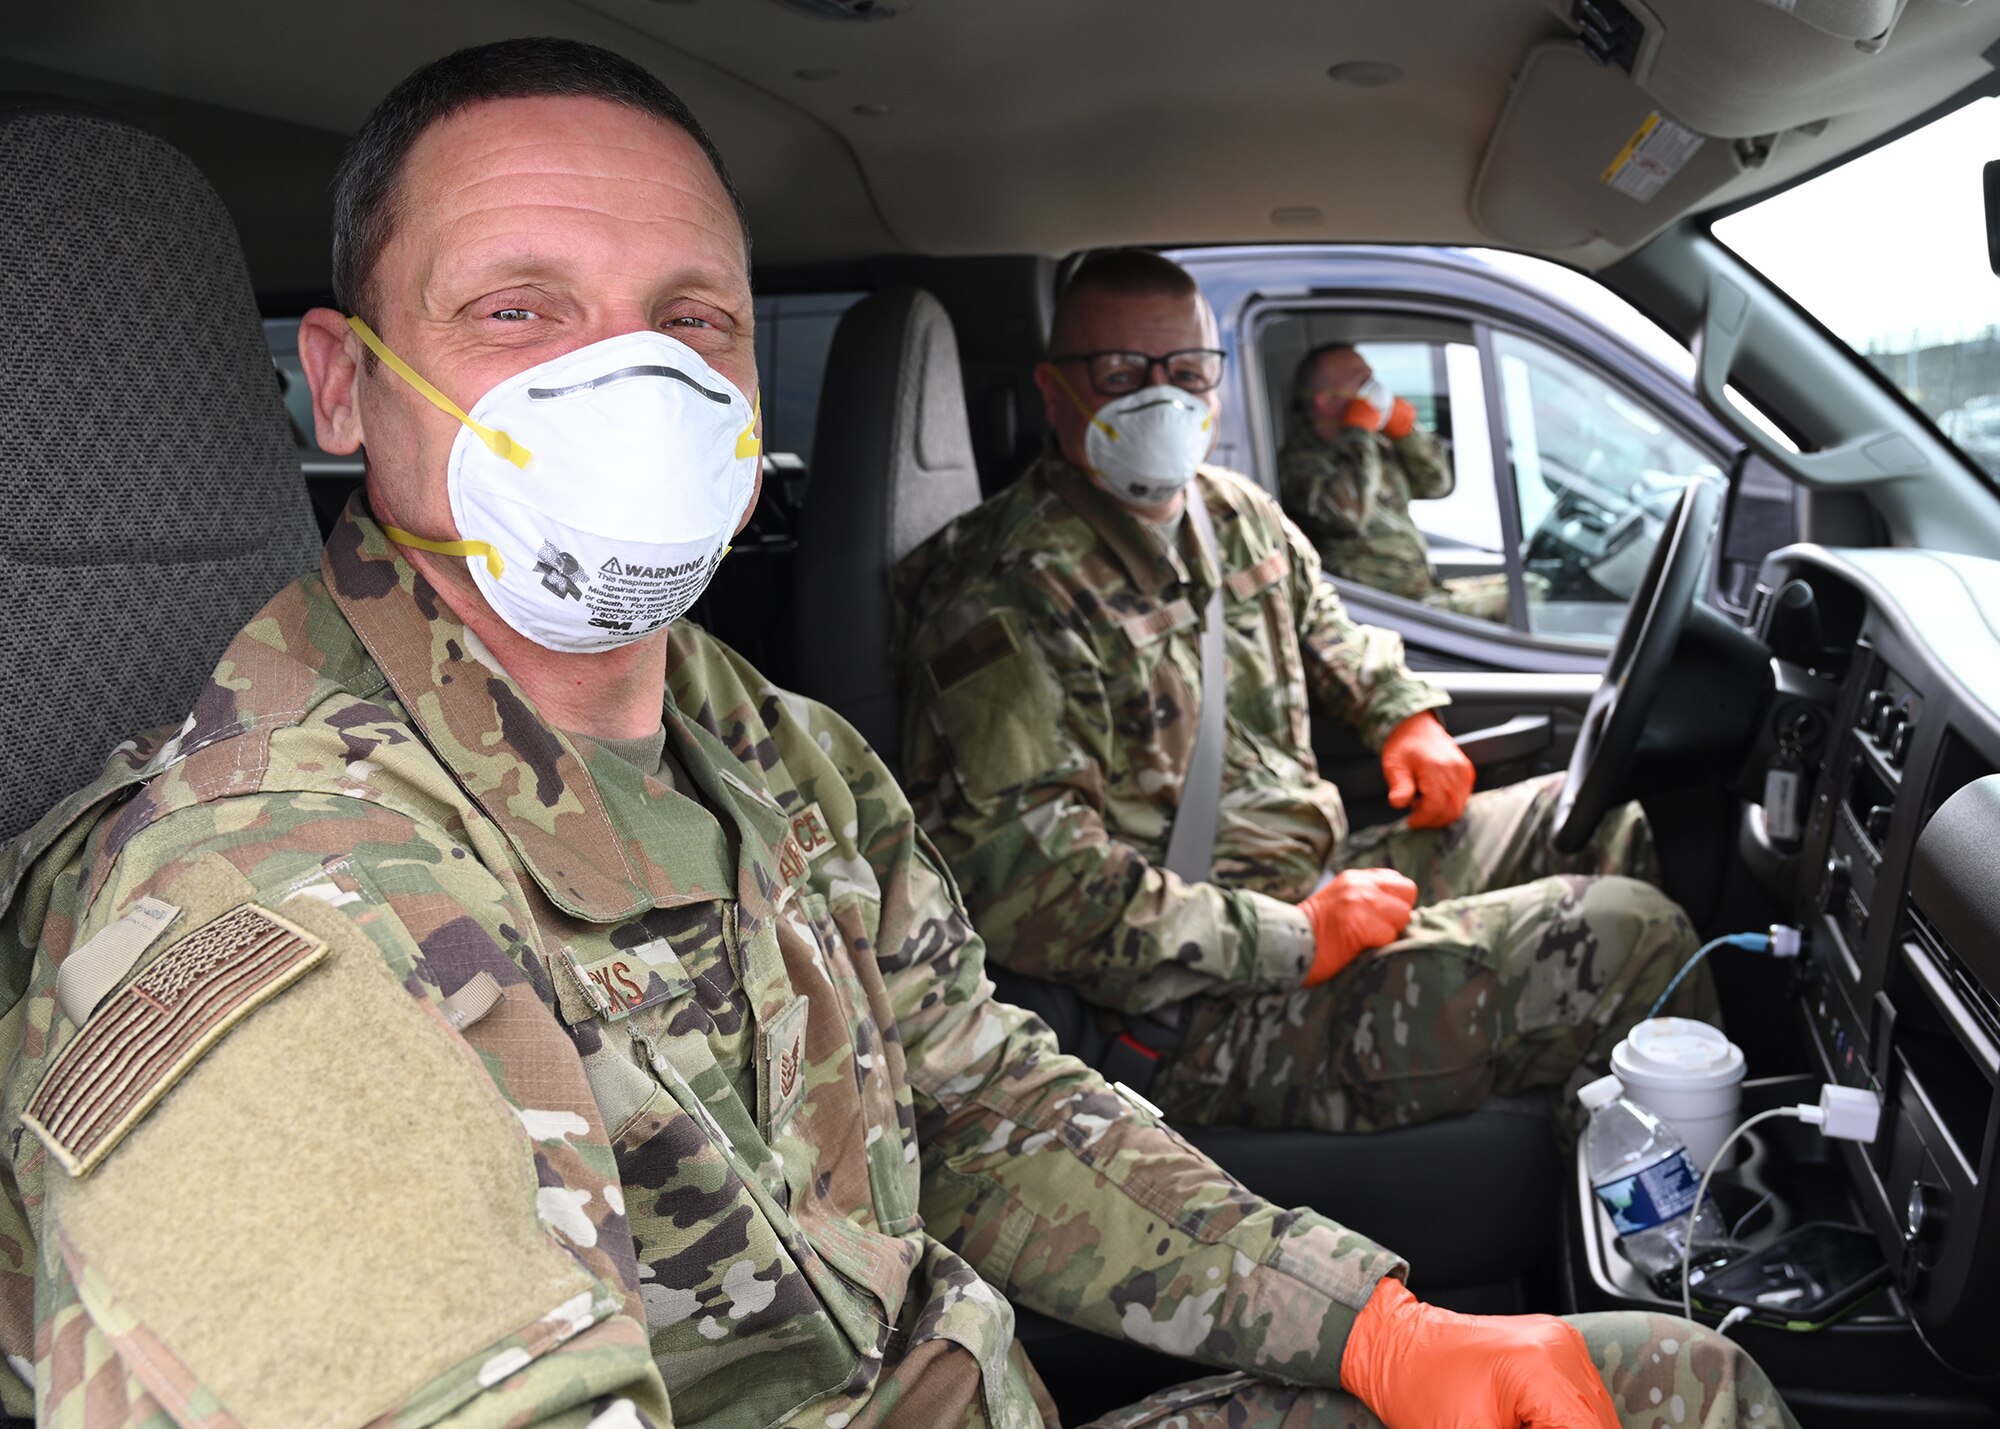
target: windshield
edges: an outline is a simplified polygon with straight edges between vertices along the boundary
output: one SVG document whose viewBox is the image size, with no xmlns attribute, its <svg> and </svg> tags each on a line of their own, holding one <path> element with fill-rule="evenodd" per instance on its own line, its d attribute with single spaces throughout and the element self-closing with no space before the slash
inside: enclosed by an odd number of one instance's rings
<svg viewBox="0 0 2000 1429">
<path fill-rule="evenodd" d="M 1886 376 L 1979 466 L 2000 477 L 2000 284 L 1988 264 L 1981 178 L 1983 164 L 2000 153 L 2000 100 L 1986 98 L 1805 183 L 1716 222 L 1712 232 Z"/>
</svg>

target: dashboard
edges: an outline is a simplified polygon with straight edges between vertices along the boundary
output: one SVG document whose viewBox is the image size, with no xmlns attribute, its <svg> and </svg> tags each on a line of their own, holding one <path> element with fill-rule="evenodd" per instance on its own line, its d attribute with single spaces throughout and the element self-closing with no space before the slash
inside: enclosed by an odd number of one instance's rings
<svg viewBox="0 0 2000 1429">
<path fill-rule="evenodd" d="M 1941 553 L 1790 546 L 1765 559 L 1750 620 L 1774 655 L 1775 691 L 1754 763 L 1801 770 L 1798 815 L 1786 824 L 1753 806 L 1742 844 L 1752 872 L 1806 933 L 1801 1004 L 1813 1055 L 1826 1079 L 1876 1090 L 1884 1101 L 1883 1129 L 1873 1144 L 1840 1143 L 1857 1191 L 1924 1339 L 1944 1362 L 1965 1370 L 1992 1369 L 1993 1326 L 2000 1321 L 2000 562 Z"/>
</svg>

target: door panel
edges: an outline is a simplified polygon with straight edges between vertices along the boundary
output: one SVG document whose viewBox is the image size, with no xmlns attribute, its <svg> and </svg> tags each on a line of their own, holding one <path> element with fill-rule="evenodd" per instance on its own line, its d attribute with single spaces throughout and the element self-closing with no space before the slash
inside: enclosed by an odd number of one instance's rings
<svg viewBox="0 0 2000 1429">
<path fill-rule="evenodd" d="M 1357 622 L 1394 630 L 1404 638 L 1408 664 L 1428 676 L 1449 671 L 1522 672 L 1541 674 L 1593 674 L 1602 668 L 1605 653 L 1601 647 L 1550 640 L 1391 596 L 1358 583 L 1326 577 L 1332 581 L 1349 615 Z"/>
<path fill-rule="evenodd" d="M 1583 714 L 1601 679 L 1592 673 L 1510 673 L 1439 671 L 1425 677 L 1452 696 L 1453 703 L 1439 713 L 1448 730 L 1468 740 L 1468 752 L 1478 766 L 1478 788 L 1492 788 L 1566 768 Z M 1388 804 L 1378 755 L 1366 748 L 1353 728 L 1315 717 L 1313 727 L 1315 748 L 1323 775 L 1339 787 L 1355 828 L 1399 816 Z"/>
</svg>

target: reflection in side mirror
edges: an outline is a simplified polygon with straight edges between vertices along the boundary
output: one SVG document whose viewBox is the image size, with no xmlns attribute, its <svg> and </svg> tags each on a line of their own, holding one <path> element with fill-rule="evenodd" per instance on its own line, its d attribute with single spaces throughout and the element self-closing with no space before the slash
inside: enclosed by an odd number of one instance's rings
<svg viewBox="0 0 2000 1429">
<path fill-rule="evenodd" d="M 1989 263 L 1996 275 L 2000 275 L 2000 160 L 1992 160 L 1983 165 L 1983 183 Z"/>
</svg>

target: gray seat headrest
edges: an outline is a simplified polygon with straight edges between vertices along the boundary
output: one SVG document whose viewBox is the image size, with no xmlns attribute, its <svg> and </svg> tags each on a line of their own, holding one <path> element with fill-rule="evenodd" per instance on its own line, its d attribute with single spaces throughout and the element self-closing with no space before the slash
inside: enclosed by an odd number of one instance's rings
<svg viewBox="0 0 2000 1429">
<path fill-rule="evenodd" d="M 921 289 L 897 288 L 872 295 L 845 313 L 829 352 L 819 406 L 811 467 L 800 525 L 795 628 L 799 687 L 845 715 L 892 765 L 898 753 L 897 703 L 889 664 L 894 618 L 887 576 L 897 561 L 980 499 L 955 335 L 942 304 Z"/>
<path fill-rule="evenodd" d="M 0 96 L 0 706 L 7 710 L 5 759 L 0 761 L 0 842 L 14 836 L 61 796 L 90 779 L 117 742 L 140 729 L 184 718 L 225 643 L 280 586 L 315 565 L 319 543 L 236 232 L 213 188 L 186 157 L 155 137 L 109 115 L 41 96 Z"/>
</svg>

